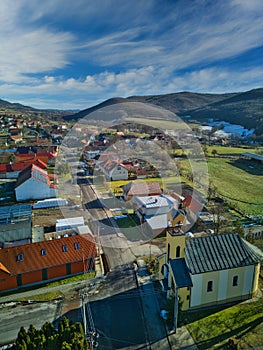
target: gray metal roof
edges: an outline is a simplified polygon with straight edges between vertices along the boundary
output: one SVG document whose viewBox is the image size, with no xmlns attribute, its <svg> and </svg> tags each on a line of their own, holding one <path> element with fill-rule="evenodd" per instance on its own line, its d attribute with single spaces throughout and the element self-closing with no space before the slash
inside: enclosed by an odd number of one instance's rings
<svg viewBox="0 0 263 350">
<path fill-rule="evenodd" d="M 169 262 L 172 270 L 176 285 L 179 288 L 187 287 L 191 287 L 193 285 L 192 282 L 186 262 L 184 258 L 181 258 L 177 259 L 171 259 Z"/>
<path fill-rule="evenodd" d="M 151 228 L 152 230 L 163 229 L 167 228 L 168 224 L 168 221 L 167 214 L 161 214 L 159 215 L 145 216 L 145 220 Z"/>
<path fill-rule="evenodd" d="M 187 264 L 191 273 L 196 274 L 212 271 L 214 271 L 235 268 L 242 266 L 254 265 L 262 259 L 252 250 L 250 246 L 235 233 L 230 234 L 224 234 L 191 238 L 187 240 L 185 251 Z"/>
<path fill-rule="evenodd" d="M 168 195 L 159 195 L 157 196 L 146 196 L 142 197 L 138 196 L 135 200 L 140 204 L 146 208 L 156 208 L 169 206 L 173 205 L 176 201 L 174 198 Z"/>
<path fill-rule="evenodd" d="M 1 206 L 0 209 L 0 224 L 5 224 L 10 223 L 15 221 L 16 222 L 22 221 L 26 219 L 31 219 L 32 213 L 32 208 L 30 204 L 20 204 L 22 205 L 5 206 Z"/>
<path fill-rule="evenodd" d="M 248 152 L 244 152 L 246 153 L 242 153 L 243 156 L 258 160 L 263 161 L 263 156 L 261 155 L 256 154 Z"/>
</svg>

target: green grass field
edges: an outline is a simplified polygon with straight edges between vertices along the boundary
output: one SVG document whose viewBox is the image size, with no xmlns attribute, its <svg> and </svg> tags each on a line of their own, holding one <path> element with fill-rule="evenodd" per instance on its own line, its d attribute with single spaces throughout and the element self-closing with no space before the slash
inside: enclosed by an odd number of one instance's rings
<svg viewBox="0 0 263 350">
<path fill-rule="evenodd" d="M 215 313 L 213 313 L 207 316 L 207 312 L 201 311 L 198 314 L 198 320 L 189 323 L 187 327 L 196 344 L 200 350 L 211 349 L 229 349 L 228 342 L 229 338 L 235 337 L 238 341 L 238 349 L 263 349 L 263 300 L 262 296 L 259 300 L 252 302 L 240 304 L 236 305 Z"/>
<path fill-rule="evenodd" d="M 239 154 L 243 153 L 248 152 L 259 154 L 263 152 L 263 147 L 252 148 L 250 147 L 237 147 L 219 146 L 207 146 L 208 154 L 211 155 L 212 150 L 217 150 L 215 151 L 219 154 Z"/>
<path fill-rule="evenodd" d="M 251 162 L 241 161 L 235 161 L 228 159 L 215 157 L 217 158 L 208 158 L 208 166 L 210 179 L 212 180 L 217 189 L 217 192 L 223 196 L 226 196 L 227 200 L 243 211 L 248 215 L 262 215 L 263 203 L 263 194 L 262 190 L 263 188 L 262 181 L 263 169 L 262 165 L 255 165 L 251 170 L 250 166 Z"/>
</svg>

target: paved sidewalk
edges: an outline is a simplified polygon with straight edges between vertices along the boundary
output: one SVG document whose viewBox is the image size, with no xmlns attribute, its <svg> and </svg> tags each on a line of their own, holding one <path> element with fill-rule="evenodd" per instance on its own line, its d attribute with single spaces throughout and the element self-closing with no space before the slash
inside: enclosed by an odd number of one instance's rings
<svg viewBox="0 0 263 350">
<path fill-rule="evenodd" d="M 171 346 L 171 349 L 176 350 L 174 349 L 193 350 L 198 350 L 198 348 L 194 342 L 193 339 L 185 326 L 181 326 L 183 327 L 178 328 L 176 333 L 172 332 L 170 333 L 169 338 Z"/>
</svg>

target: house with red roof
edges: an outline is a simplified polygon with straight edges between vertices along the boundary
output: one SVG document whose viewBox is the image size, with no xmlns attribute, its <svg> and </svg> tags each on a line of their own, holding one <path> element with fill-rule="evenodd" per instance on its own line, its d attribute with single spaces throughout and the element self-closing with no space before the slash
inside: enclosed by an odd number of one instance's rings
<svg viewBox="0 0 263 350">
<path fill-rule="evenodd" d="M 201 203 L 195 198 L 189 195 L 190 196 L 185 197 L 182 202 L 182 206 L 185 211 L 187 215 L 187 218 L 191 223 L 196 222 L 203 208 L 203 204 Z"/>
<path fill-rule="evenodd" d="M 94 270 L 95 264 L 95 258 L 97 254 L 96 246 L 92 235 L 85 235 L 85 237 L 78 235 L 57 239 L 18 246 L 10 248 L 0 249 L 0 292 L 38 283 L 42 283 L 53 280 Z"/>
<path fill-rule="evenodd" d="M 106 162 L 100 163 L 99 167 L 101 171 L 105 174 L 107 180 L 110 181 L 123 180 L 127 180 L 128 178 L 128 173 L 129 173 L 125 166 L 120 163 L 122 162 L 119 162 L 111 160 L 107 160 Z"/>
<path fill-rule="evenodd" d="M 15 190 L 16 200 L 19 201 L 35 200 L 42 199 L 53 198 L 57 196 L 57 188 L 52 184 L 48 175 L 47 171 L 42 169 L 34 164 L 31 164 L 19 174 L 16 185 Z"/>
<path fill-rule="evenodd" d="M 37 160 L 32 160 L 15 162 L 6 164 L 0 164 L 0 177 L 3 178 L 14 178 L 12 179 L 18 178 L 20 172 L 22 171 L 32 164 L 33 164 L 44 170 L 46 170 L 48 166 L 46 166 L 48 165 L 39 159 L 35 159 Z"/>
<path fill-rule="evenodd" d="M 16 160 L 19 161 L 26 161 L 39 159 L 43 161 L 45 163 L 49 165 L 54 165 L 55 163 L 56 158 L 58 150 L 58 146 L 39 146 L 35 147 L 24 147 L 20 147 L 15 154 Z"/>
<path fill-rule="evenodd" d="M 159 182 L 130 182 L 127 184 L 122 186 L 124 200 L 128 201 L 138 196 L 155 196 L 160 195 L 162 194 L 162 190 Z"/>
</svg>

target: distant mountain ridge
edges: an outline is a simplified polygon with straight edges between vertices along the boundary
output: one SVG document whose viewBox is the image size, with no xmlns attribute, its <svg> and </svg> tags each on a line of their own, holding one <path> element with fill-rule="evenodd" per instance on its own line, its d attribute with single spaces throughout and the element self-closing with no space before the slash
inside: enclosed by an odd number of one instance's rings
<svg viewBox="0 0 263 350">
<path fill-rule="evenodd" d="M 206 122 L 210 119 L 219 120 L 241 125 L 248 129 L 255 129 L 255 134 L 263 136 L 263 88 L 259 88 L 244 92 L 234 93 L 214 94 L 204 93 L 182 92 L 160 95 L 138 96 L 131 96 L 127 98 L 117 97 L 106 100 L 99 104 L 76 113 L 72 111 L 54 110 L 40 110 L 17 103 L 12 103 L 0 99 L 0 110 L 3 109 L 25 113 L 31 113 L 35 115 L 40 114 L 47 118 L 55 120 L 61 120 L 74 121 L 87 116 L 89 119 L 99 118 L 97 113 L 91 114 L 105 107 L 119 103 L 130 102 L 139 102 L 156 105 L 172 112 L 182 118 L 189 116 L 194 120 L 201 122 Z M 103 120 L 103 112 L 99 116 Z"/>
<path fill-rule="evenodd" d="M 12 103 L 5 100 L 0 99 L 0 109 L 4 108 L 16 111 L 34 110 L 35 110 L 34 108 L 27 106 L 25 106 L 19 103 Z"/>
<path fill-rule="evenodd" d="M 161 95 L 139 96 L 131 96 L 127 98 L 112 98 L 90 108 L 85 109 L 75 114 L 66 117 L 66 119 L 76 120 L 88 116 L 92 113 L 104 107 L 118 103 L 129 102 L 135 102 L 150 103 L 164 108 L 172 112 L 181 117 L 190 116 L 196 121 L 204 122 L 209 119 L 220 120 L 241 125 L 249 129 L 255 129 L 256 135 L 263 135 L 263 87 L 245 92 L 236 93 L 214 94 L 203 93 L 183 92 Z"/>
<path fill-rule="evenodd" d="M 71 115 L 77 111 L 66 111 L 62 110 L 46 109 L 38 109 L 28 106 L 23 105 L 19 103 L 12 103 L 2 99 L 0 99 L 0 113 L 7 112 L 8 112 L 8 114 L 16 113 L 25 114 L 29 115 L 35 118 L 35 120 L 41 120 L 46 118 L 50 120 L 57 120 L 55 121 L 63 120 L 64 117 L 70 114 Z"/>
</svg>

